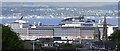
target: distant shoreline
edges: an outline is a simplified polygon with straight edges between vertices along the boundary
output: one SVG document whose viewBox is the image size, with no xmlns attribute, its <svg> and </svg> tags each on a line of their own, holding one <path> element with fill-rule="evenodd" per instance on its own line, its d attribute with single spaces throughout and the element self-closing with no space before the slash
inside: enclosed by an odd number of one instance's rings
<svg viewBox="0 0 120 51">
<path fill-rule="evenodd" d="M 69 18 L 71 17 L 33 17 L 35 18 L 31 17 L 32 18 L 28 17 L 24 17 L 24 19 L 60 19 Z M 0 17 L 0 19 L 19 19 L 21 17 Z M 93 18 L 91 19 L 98 18 L 105 18 L 103 16 L 101 17 L 84 17 L 87 18 Z M 105 17 L 108 18 L 120 18 L 120 17 Z"/>
<path fill-rule="evenodd" d="M 29 23 L 40 22 L 44 24 L 42 25 L 57 25 L 65 18 L 28 18 L 30 19 L 23 18 L 24 21 L 28 21 Z M 107 18 L 106 20 L 108 24 L 117 25 L 118 25 L 118 20 L 120 19 L 116 18 Z M 1 23 L 4 24 L 8 23 L 9 22 L 13 22 L 19 19 L 17 18 L 15 19 L 0 19 Z M 95 20 L 97 23 L 100 19 L 102 21 L 104 18 L 85 18 L 88 19 Z"/>
</svg>

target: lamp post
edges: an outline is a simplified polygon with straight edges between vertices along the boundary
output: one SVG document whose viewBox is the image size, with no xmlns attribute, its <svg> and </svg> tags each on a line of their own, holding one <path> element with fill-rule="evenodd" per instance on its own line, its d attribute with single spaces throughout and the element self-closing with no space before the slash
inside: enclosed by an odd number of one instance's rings
<svg viewBox="0 0 120 51">
<path fill-rule="evenodd" d="M 34 51 L 35 47 L 35 40 L 33 40 L 33 51 Z"/>
<path fill-rule="evenodd" d="M 58 47 L 56 47 L 56 51 L 58 50 Z"/>
</svg>

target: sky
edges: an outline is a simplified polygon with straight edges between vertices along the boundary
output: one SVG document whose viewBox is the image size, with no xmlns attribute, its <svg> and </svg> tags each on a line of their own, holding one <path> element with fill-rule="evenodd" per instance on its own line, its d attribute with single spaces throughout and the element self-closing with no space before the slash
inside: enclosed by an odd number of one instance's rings
<svg viewBox="0 0 120 51">
<path fill-rule="evenodd" d="M 8 7 L 15 6 L 23 6 L 28 7 L 26 6 L 33 7 L 45 6 L 49 6 L 60 7 L 98 7 L 110 5 L 117 5 L 119 3 L 115 2 L 22 2 L 18 3 L 14 2 L 5 2 L 1 4 L 3 5 L 1 6 L 8 6 L 6 7 L 10 6 Z"/>
<path fill-rule="evenodd" d="M 110 2 L 119 2 L 120 0 L 2 0 L 2 2 L 43 2 L 45 4 L 44 2 L 50 2 L 49 4 L 47 3 L 48 5 L 54 5 L 54 6 L 58 6 L 59 5 L 59 6 L 75 6 L 75 7 L 78 7 L 78 6 L 85 6 L 85 7 L 89 7 L 90 6 L 91 7 L 91 6 L 103 6 L 104 5 L 112 4 Z M 53 3 L 53 4 L 51 4 L 51 2 L 58 2 L 58 3 Z M 60 3 L 60 2 L 68 2 L 63 4 L 63 3 Z M 78 3 L 74 3 L 74 2 L 78 2 Z M 101 3 L 98 3 L 98 2 L 101 2 Z M 106 2 L 108 2 L 106 3 Z M 0 0 L 1 1 L 1 0 Z M 70 2 L 71 2 L 71 3 Z M 73 2 L 73 3 L 72 3 Z M 81 3 L 80 3 L 81 2 Z M 83 3 L 82 2 L 83 2 Z M 85 3 L 86 2 L 86 3 Z M 70 3 L 70 4 L 69 4 Z"/>
<path fill-rule="evenodd" d="M 0 0 L 2 2 L 119 2 L 120 0 Z"/>
</svg>

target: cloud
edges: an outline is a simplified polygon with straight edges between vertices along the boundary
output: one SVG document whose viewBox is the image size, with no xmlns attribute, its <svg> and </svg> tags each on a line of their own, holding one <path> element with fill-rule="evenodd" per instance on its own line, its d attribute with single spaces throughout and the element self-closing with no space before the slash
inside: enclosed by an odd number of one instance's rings
<svg viewBox="0 0 120 51">
<path fill-rule="evenodd" d="M 4 0 L 1 2 L 118 2 L 120 0 Z"/>
</svg>

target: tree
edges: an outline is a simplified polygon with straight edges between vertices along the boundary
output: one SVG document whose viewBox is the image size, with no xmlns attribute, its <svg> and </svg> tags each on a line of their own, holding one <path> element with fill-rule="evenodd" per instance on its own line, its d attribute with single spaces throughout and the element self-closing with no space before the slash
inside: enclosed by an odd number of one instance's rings
<svg viewBox="0 0 120 51">
<path fill-rule="evenodd" d="M 117 51 L 120 51 L 120 30 L 119 29 L 115 31 L 113 32 L 115 33 L 110 34 L 112 35 L 108 37 L 110 41 L 116 41 L 117 43 Z"/>
<path fill-rule="evenodd" d="M 2 26 L 2 51 L 20 51 L 18 50 L 23 51 L 25 51 L 25 48 L 23 42 L 22 44 L 22 40 L 20 40 L 20 39 L 15 32 L 11 31 L 11 29 L 7 26 Z"/>
<path fill-rule="evenodd" d="M 76 44 L 74 45 L 73 46 L 73 47 L 77 47 L 81 48 L 83 46 L 80 44 Z"/>
<path fill-rule="evenodd" d="M 61 47 L 73 47 L 73 45 L 68 43 L 64 43 L 66 44 L 62 44 Z"/>
</svg>

